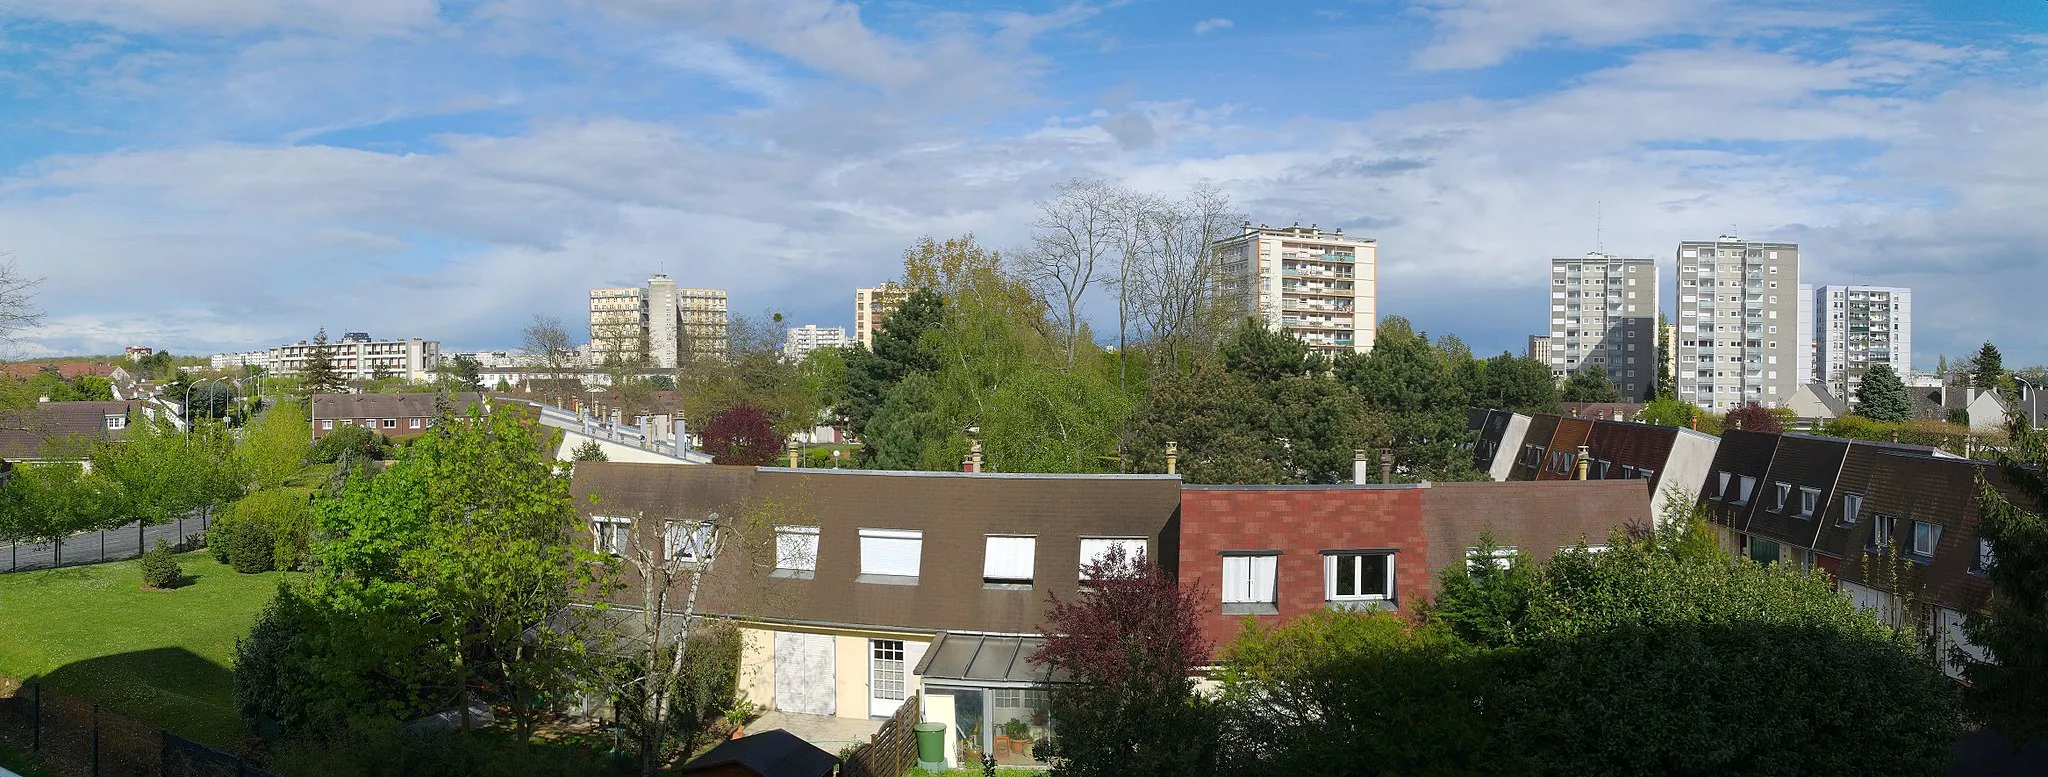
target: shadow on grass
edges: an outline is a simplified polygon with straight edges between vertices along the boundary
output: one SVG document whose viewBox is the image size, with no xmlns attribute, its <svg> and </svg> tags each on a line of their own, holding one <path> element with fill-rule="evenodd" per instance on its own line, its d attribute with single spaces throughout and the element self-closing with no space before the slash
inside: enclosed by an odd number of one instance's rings
<svg viewBox="0 0 2048 777">
<path fill-rule="evenodd" d="M 26 679 L 52 693 L 76 700 L 90 716 L 90 705 L 98 704 L 104 712 L 115 713 L 115 728 L 163 729 L 222 748 L 235 748 L 243 743 L 243 728 L 233 709 L 232 676 L 231 670 L 180 646 L 126 652 L 69 663 L 47 673 Z M 63 714 L 76 714 L 77 710 L 62 709 Z M 103 715 L 102 729 L 109 725 Z"/>
</svg>

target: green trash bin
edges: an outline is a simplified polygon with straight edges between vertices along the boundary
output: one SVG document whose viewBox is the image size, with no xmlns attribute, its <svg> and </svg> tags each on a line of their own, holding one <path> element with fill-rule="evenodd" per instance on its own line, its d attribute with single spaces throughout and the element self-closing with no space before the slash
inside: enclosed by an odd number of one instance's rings
<svg viewBox="0 0 2048 777">
<path fill-rule="evenodd" d="M 944 737 L 948 727 L 944 723 L 917 723 L 913 728 L 917 742 L 920 767 L 928 771 L 936 772 L 944 769 Z"/>
</svg>

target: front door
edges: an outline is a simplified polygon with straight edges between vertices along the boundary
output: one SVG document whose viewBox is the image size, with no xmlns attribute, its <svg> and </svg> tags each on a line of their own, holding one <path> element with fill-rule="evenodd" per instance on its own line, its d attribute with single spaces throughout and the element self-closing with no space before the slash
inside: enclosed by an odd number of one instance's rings
<svg viewBox="0 0 2048 777">
<path fill-rule="evenodd" d="M 775 703 L 778 710 L 795 713 L 830 716 L 836 713 L 836 672 L 835 639 L 829 635 L 777 632 L 775 639 Z"/>
<path fill-rule="evenodd" d="M 901 640 L 870 640 L 870 716 L 887 717 L 895 714 L 906 698 L 906 686 L 908 679 L 905 658 L 905 643 Z"/>
</svg>

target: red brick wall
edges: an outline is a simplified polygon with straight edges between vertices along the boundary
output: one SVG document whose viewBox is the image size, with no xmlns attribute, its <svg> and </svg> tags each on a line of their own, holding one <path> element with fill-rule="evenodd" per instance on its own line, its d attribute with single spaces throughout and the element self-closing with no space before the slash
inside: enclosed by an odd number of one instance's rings
<svg viewBox="0 0 2048 777">
<path fill-rule="evenodd" d="M 1422 518 L 1422 487 L 1355 487 L 1260 488 L 1193 487 L 1182 490 L 1178 573 L 1183 586 L 1202 587 L 1204 634 L 1220 648 L 1234 637 L 1247 617 L 1269 625 L 1325 606 L 1322 550 L 1366 548 L 1395 548 L 1395 595 L 1404 610 L 1415 597 L 1428 595 L 1431 584 L 1427 545 Z M 1280 550 L 1276 570 L 1277 616 L 1223 616 L 1218 588 L 1222 573 L 1221 551 Z"/>
</svg>

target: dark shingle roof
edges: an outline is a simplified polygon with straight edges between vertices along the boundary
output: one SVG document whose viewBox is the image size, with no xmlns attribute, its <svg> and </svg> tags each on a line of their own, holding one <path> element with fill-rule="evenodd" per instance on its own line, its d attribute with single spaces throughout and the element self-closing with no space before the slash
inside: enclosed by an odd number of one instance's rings
<svg viewBox="0 0 2048 777">
<path fill-rule="evenodd" d="M 689 774 L 729 765 L 740 766 L 762 777 L 827 777 L 839 762 L 837 757 L 803 740 L 783 729 L 775 729 L 724 742 L 681 768 L 680 773 Z"/>
<path fill-rule="evenodd" d="M 86 401 L 82 402 L 45 402 L 28 409 L 0 412 L 0 460 L 45 459 L 47 454 L 69 459 L 75 456 L 50 451 L 50 447 L 86 443 L 108 439 L 106 416 L 121 415 L 131 423 L 138 421 L 139 414 L 134 412 L 135 403 L 126 401 Z"/>
</svg>

